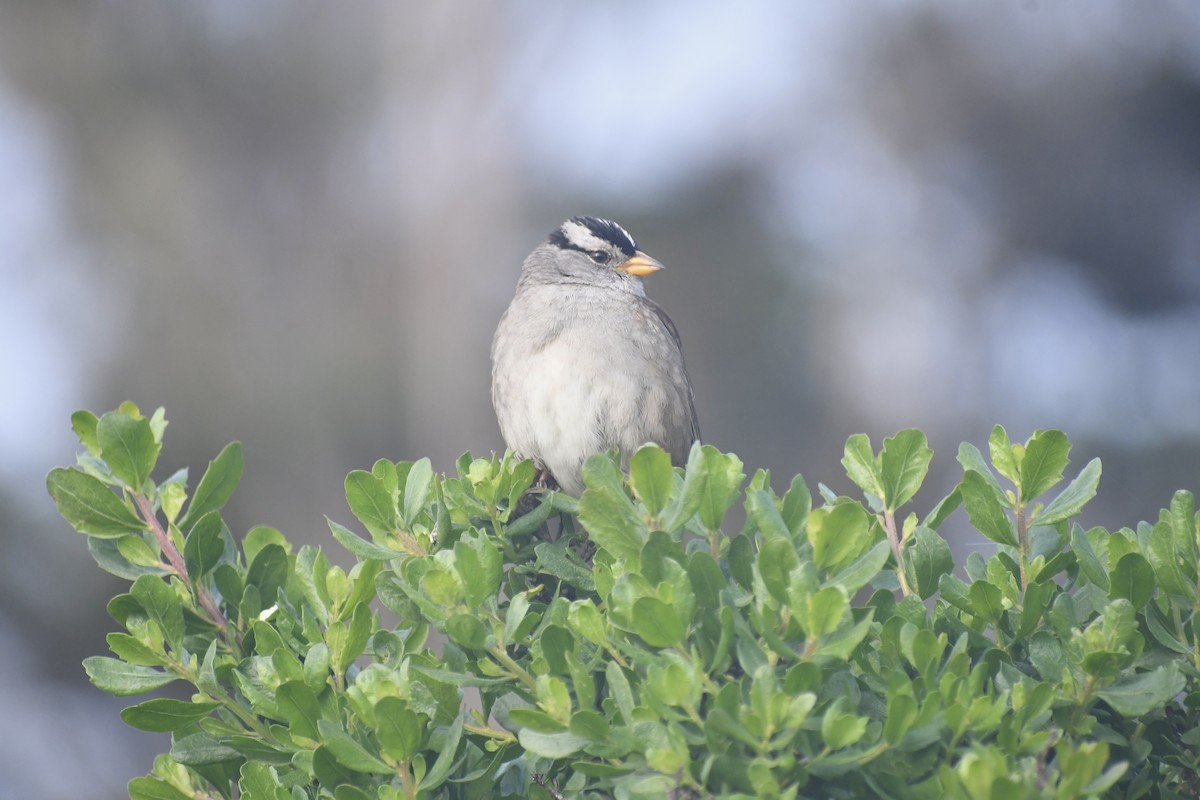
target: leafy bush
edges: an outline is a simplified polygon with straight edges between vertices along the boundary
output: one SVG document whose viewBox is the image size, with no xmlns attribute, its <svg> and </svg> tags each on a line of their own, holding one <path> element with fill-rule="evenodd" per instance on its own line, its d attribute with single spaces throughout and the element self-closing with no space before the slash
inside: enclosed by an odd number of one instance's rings
<svg viewBox="0 0 1200 800">
<path fill-rule="evenodd" d="M 138 695 L 181 681 L 190 688 L 130 706 L 121 718 L 141 730 L 171 732 L 171 749 L 128 788 L 137 800 L 336 798 L 633 797 L 1035 798 L 1197 796 L 1200 532 L 1191 493 L 1179 492 L 1155 522 L 1111 532 L 1070 522 L 1096 491 L 1101 466 L 1094 460 L 1060 490 L 1070 444 L 1060 431 L 1041 431 L 1017 445 L 998 426 L 990 437 L 990 460 L 968 443 L 959 449 L 963 481 L 922 519 L 906 510 L 925 477 L 932 454 L 919 430 L 901 431 L 875 453 L 864 435 L 850 438 L 842 464 L 866 500 L 836 496 L 822 485 L 817 506 L 800 476 L 778 497 L 763 470 L 746 479 L 738 457 L 696 445 L 685 470 L 673 469 L 665 452 L 648 445 L 632 458 L 628 480 L 609 456 L 585 464 L 586 491 L 580 499 L 531 490 L 534 468 L 511 457 L 460 458 L 455 476 L 434 475 L 428 460 L 378 463 L 346 477 L 346 499 L 369 539 L 330 519 L 331 535 L 358 559 L 349 573 L 265 526 L 235 538 L 219 514 L 242 474 L 241 449 L 232 443 L 213 460 L 189 498 L 186 471 L 153 481 L 166 421 L 128 404 L 101 417 L 79 411 L 72 420 L 84 448 L 75 467 L 53 470 L 47 486 L 62 515 L 83 534 L 99 566 L 132 582 L 107 608 L 124 630 L 107 636 L 114 657 L 90 657 L 84 664 L 94 684 L 115 695 Z M 961 505 L 974 528 L 997 545 L 991 557 L 972 552 L 959 575 L 938 528 Z M 725 526 L 727 512 L 739 502 L 746 512 L 740 531 Z"/>
</svg>

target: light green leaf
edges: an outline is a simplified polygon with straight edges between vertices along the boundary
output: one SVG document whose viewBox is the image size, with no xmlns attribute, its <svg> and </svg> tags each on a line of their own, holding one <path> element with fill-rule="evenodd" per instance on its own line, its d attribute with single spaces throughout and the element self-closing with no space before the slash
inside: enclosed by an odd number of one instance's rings
<svg viewBox="0 0 1200 800">
<path fill-rule="evenodd" d="M 74 469 L 58 468 L 50 472 L 47 479 L 47 488 L 61 515 L 77 530 L 90 536 L 113 538 L 130 533 L 146 530 L 147 526 L 113 491 L 96 478 Z"/>
<path fill-rule="evenodd" d="M 1061 431 L 1053 430 L 1042 430 L 1036 432 L 1025 446 L 1025 452 L 1020 464 L 1020 498 L 1022 502 L 1028 502 L 1039 496 L 1061 480 L 1063 476 L 1063 471 L 1069 462 L 1070 443 Z"/>
<path fill-rule="evenodd" d="M 926 436 L 921 430 L 906 429 L 899 432 L 893 437 L 884 440 L 879 463 L 880 471 L 879 478 L 884 494 L 882 498 L 887 509 L 894 510 L 910 501 L 916 493 L 926 477 L 933 452 L 928 446 Z"/>
<path fill-rule="evenodd" d="M 675 483 L 675 477 L 669 454 L 656 445 L 648 444 L 638 449 L 631 458 L 629 463 L 630 481 L 635 494 L 645 507 L 651 516 L 657 518 L 670 501 Z"/>
<path fill-rule="evenodd" d="M 183 516 L 179 522 L 180 529 L 186 531 L 203 516 L 211 511 L 220 510 L 229 499 L 241 478 L 243 467 L 242 445 L 236 441 L 229 444 L 209 463 Z"/>
<path fill-rule="evenodd" d="M 879 467 L 871 447 L 869 438 L 864 434 L 854 434 L 847 439 L 842 462 L 850 479 L 866 494 L 883 499 L 884 491 Z"/>
<path fill-rule="evenodd" d="M 190 796 L 182 792 L 170 784 L 160 779 L 149 776 L 135 778 L 130 781 L 127 787 L 130 800 L 193 800 Z M 242 794 L 248 800 L 257 800 L 247 794 Z"/>
<path fill-rule="evenodd" d="M 394 498 L 384 485 L 383 481 L 371 473 L 363 470 L 354 470 L 348 474 L 345 480 L 345 493 L 348 504 L 352 512 L 363 524 L 374 537 L 385 537 L 397 529 L 398 523 Z"/>
<path fill-rule="evenodd" d="M 405 553 L 378 545 L 363 539 L 347 528 L 327 517 L 327 522 L 334 538 L 352 554 L 361 559 L 388 561 L 392 559 L 404 557 Z"/>
<path fill-rule="evenodd" d="M 1037 525 L 1052 525 L 1065 520 L 1079 513 L 1083 506 L 1095 496 L 1101 475 L 1101 461 L 1096 458 L 1091 460 L 1079 474 L 1036 518 Z"/>
<path fill-rule="evenodd" d="M 156 440 L 148 420 L 135 418 L 121 412 L 108 412 L 100 418 L 97 427 L 97 439 L 103 458 L 114 475 L 136 492 L 140 492 L 151 473 L 159 455 L 160 445 Z"/>
<path fill-rule="evenodd" d="M 578 736 L 568 731 L 563 731 L 555 733 L 541 733 L 529 728 L 522 728 L 518 734 L 518 738 L 521 745 L 528 753 L 550 759 L 562 759 L 574 754 L 584 747 L 589 744 L 589 739 Z"/>
<path fill-rule="evenodd" d="M 841 586 L 848 594 L 853 594 L 872 580 L 879 572 L 887 561 L 891 553 L 890 544 L 885 540 L 881 539 L 865 553 L 853 562 L 826 580 L 822 586 L 836 585 Z"/>
<path fill-rule="evenodd" d="M 1020 472 L 1020 467 L 1009 437 L 1003 426 L 997 424 L 993 429 L 989 437 L 988 442 L 991 461 L 997 472 L 1015 484 L 1019 482 Z M 978 469 L 982 464 L 978 464 L 970 468 Z M 964 462 L 964 467 L 968 466 Z"/>
<path fill-rule="evenodd" d="M 103 691 L 116 696 L 128 696 L 148 692 L 178 680 L 178 676 L 147 666 L 134 665 L 116 659 L 94 656 L 84 660 L 83 664 L 91 682 Z"/>
<path fill-rule="evenodd" d="M 423 458 L 413 463 L 404 484 L 403 517 L 406 528 L 410 528 L 417 517 L 424 509 L 429 500 L 432 491 L 433 473 L 430 458 Z"/>
<path fill-rule="evenodd" d="M 831 571 L 843 568 L 865 551 L 873 544 L 869 516 L 858 503 L 842 502 L 812 510 L 808 517 L 806 528 L 807 537 L 813 548 L 813 559 L 818 567 Z"/>
<path fill-rule="evenodd" d="M 635 633 L 653 647 L 673 647 L 683 638 L 684 627 L 673 607 L 655 597 L 641 597 L 633 603 L 633 620 Z"/>
<path fill-rule="evenodd" d="M 580 499 L 579 520 L 586 528 L 590 537 L 595 544 L 617 558 L 636 563 L 649 533 L 644 520 L 620 487 L 615 465 L 604 455 L 589 458 L 583 469 L 583 475 L 588 487 Z"/>
<path fill-rule="evenodd" d="M 73 431 L 75 432 L 81 443 L 92 456 L 100 457 L 101 453 L 97 435 L 98 419 L 95 414 L 86 410 L 78 410 L 71 417 Z"/>
<path fill-rule="evenodd" d="M 225 552 L 225 541 L 222 535 L 223 523 L 218 511 L 211 511 L 198 520 L 187 535 L 184 550 L 185 562 L 189 575 L 193 580 L 198 579 L 210 572 L 220 561 Z"/>
<path fill-rule="evenodd" d="M 844 590 L 836 586 L 829 586 L 808 597 L 806 627 L 809 636 L 821 637 L 837 629 L 849 610 L 849 598 Z"/>
</svg>

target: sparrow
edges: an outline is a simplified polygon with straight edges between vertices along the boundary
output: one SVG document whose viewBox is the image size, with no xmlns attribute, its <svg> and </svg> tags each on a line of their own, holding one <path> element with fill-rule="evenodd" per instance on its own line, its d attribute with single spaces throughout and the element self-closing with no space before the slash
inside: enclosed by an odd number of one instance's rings
<svg viewBox="0 0 1200 800">
<path fill-rule="evenodd" d="M 575 216 L 563 223 L 525 259 L 512 301 L 500 319 L 491 348 L 493 405 L 506 446 L 535 463 L 543 477 L 549 477 L 564 491 L 576 497 L 583 493 L 582 466 L 588 457 L 611 450 L 617 450 L 625 470 L 632 454 L 645 443 L 654 442 L 668 452 L 674 465 L 682 466 L 699 434 L 692 387 L 687 376 L 679 333 L 667 313 L 646 296 L 642 278 L 663 269 L 663 264 L 639 250 L 631 236 L 617 223 L 591 216 Z"/>
</svg>

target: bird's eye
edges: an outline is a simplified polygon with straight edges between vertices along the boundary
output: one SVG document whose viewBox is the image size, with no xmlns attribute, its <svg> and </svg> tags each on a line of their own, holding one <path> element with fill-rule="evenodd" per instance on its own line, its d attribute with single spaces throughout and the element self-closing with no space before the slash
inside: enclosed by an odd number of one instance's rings
<svg viewBox="0 0 1200 800">
<path fill-rule="evenodd" d="M 599 264 L 607 263 L 610 259 L 610 254 L 601 250 L 595 250 L 590 253 L 591 258 Z"/>
</svg>

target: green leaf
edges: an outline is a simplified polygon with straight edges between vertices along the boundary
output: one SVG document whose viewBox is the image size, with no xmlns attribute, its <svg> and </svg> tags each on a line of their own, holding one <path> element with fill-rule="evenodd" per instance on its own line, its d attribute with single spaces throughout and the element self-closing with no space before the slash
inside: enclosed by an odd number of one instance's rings
<svg viewBox="0 0 1200 800">
<path fill-rule="evenodd" d="M 745 505 L 747 514 L 764 536 L 769 539 L 780 539 L 791 542 L 791 533 L 782 516 L 771 493 L 765 490 L 749 490 L 746 495 Z"/>
<path fill-rule="evenodd" d="M 684 627 L 673 607 L 655 597 L 641 597 L 633 603 L 633 621 L 635 633 L 650 645 L 656 647 L 671 647 L 680 642 L 684 633 Z"/>
<path fill-rule="evenodd" d="M 344 526 L 327 517 L 325 517 L 335 540 L 341 544 L 352 554 L 361 559 L 371 560 L 386 561 L 396 558 L 404 557 L 405 553 L 378 545 L 360 537 Z"/>
<path fill-rule="evenodd" d="M 319 741 L 318 724 L 321 714 L 319 703 L 312 689 L 301 680 L 290 680 L 281 684 L 276 691 L 276 701 L 279 711 L 290 726 L 292 734 L 315 741 Z"/>
<path fill-rule="evenodd" d="M 1141 609 L 1154 595 L 1156 586 L 1154 570 L 1141 554 L 1134 552 L 1130 552 L 1121 557 L 1111 575 L 1108 595 L 1110 599 L 1124 598 L 1130 601 L 1136 609 Z"/>
<path fill-rule="evenodd" d="M 568 546 L 568 542 L 565 538 L 555 542 L 542 542 L 535 546 L 534 551 L 537 558 L 537 567 L 539 572 L 551 575 L 586 592 L 595 591 L 595 582 L 592 572 Z"/>
<path fill-rule="evenodd" d="M 1110 587 L 1108 570 L 1104 562 L 1096 553 L 1088 536 L 1079 525 L 1073 525 L 1070 536 L 1071 547 L 1083 576 L 1089 581 L 1107 592 Z"/>
<path fill-rule="evenodd" d="M 220 561 L 225 552 L 225 541 L 222 536 L 223 522 L 218 512 L 212 511 L 199 519 L 192 528 L 185 541 L 184 551 L 185 563 L 190 577 L 194 580 L 198 579 L 210 572 Z"/>
<path fill-rule="evenodd" d="M 979 532 L 992 541 L 1014 548 L 1018 546 L 1012 523 L 997 497 L 992 485 L 982 473 L 970 469 L 965 471 L 960 486 L 965 509 L 972 524 Z"/>
<path fill-rule="evenodd" d="M 807 537 L 813 548 L 813 560 L 819 568 L 830 570 L 840 570 L 873 545 L 869 516 L 858 503 L 842 502 L 835 505 L 815 509 L 809 514 L 806 529 Z"/>
<path fill-rule="evenodd" d="M 583 477 L 588 487 L 580 498 L 579 519 L 595 544 L 617 558 L 636 564 L 649 533 L 644 521 L 620 486 L 617 468 L 606 455 L 590 457 L 583 467 Z"/>
<path fill-rule="evenodd" d="M 156 440 L 149 420 L 136 418 L 120 412 L 108 412 L 100 418 L 97 427 L 97 439 L 101 452 L 101 456 L 108 465 L 114 475 L 135 491 L 140 492 L 151 473 L 159 455 L 160 445 Z"/>
<path fill-rule="evenodd" d="M 457 756 L 464 726 L 464 713 L 460 712 L 445 734 L 439 748 L 439 754 L 434 764 L 421 782 L 421 790 L 426 791 L 432 791 L 445 781 Z"/>
<path fill-rule="evenodd" d="M 1017 457 L 1013 450 L 1009 437 L 1003 426 L 997 424 L 993 429 L 988 440 L 989 450 L 992 462 L 997 472 L 1015 484 L 1019 482 L 1020 474 L 1020 468 Z"/>
<path fill-rule="evenodd" d="M 798 474 L 793 479 L 783 499 L 781 514 L 793 538 L 798 537 L 805 529 L 808 516 L 812 508 L 812 498 L 809 489 L 802 476 Z"/>
<path fill-rule="evenodd" d="M 954 565 L 953 555 L 948 544 L 936 531 L 924 526 L 918 526 L 905 543 L 905 566 L 912 584 L 916 586 L 918 593 L 922 599 L 927 599 L 937 592 L 942 575 L 952 572 Z"/>
<path fill-rule="evenodd" d="M 404 701 L 397 697 L 389 696 L 379 700 L 374 708 L 377 721 L 376 733 L 383 752 L 391 758 L 400 761 L 411 758 L 420 751 L 425 735 L 425 723 L 421 715 L 410 709 Z"/>
<path fill-rule="evenodd" d="M 165 638 L 172 648 L 178 650 L 181 646 L 184 633 L 184 625 L 182 601 L 177 593 L 161 578 L 151 575 L 144 575 L 136 579 L 130 590 L 130 594 L 142 607 L 150 619 L 157 623 Z"/>
<path fill-rule="evenodd" d="M 698 550 L 690 555 L 686 567 L 689 581 L 696 598 L 697 603 L 700 608 L 721 609 L 721 592 L 727 584 L 727 580 L 721 570 L 719 565 L 709 553 Z"/>
<path fill-rule="evenodd" d="M 706 465 L 704 470 L 705 480 L 698 513 L 707 530 L 718 531 L 732 501 L 737 494 L 744 479 L 742 462 L 733 454 L 723 454 L 710 445 L 704 445 L 701 449 Z"/>
<path fill-rule="evenodd" d="M 347 502 L 352 512 L 363 524 L 374 537 L 385 537 L 397 529 L 398 523 L 394 498 L 382 481 L 370 472 L 355 470 L 347 475 L 344 485 Z"/>
<path fill-rule="evenodd" d="M 47 479 L 47 488 L 61 515 L 79 532 L 92 536 L 114 538 L 130 533 L 146 530 L 147 526 L 117 495 L 97 478 L 74 469 L 58 468 L 50 472 Z"/>
<path fill-rule="evenodd" d="M 1108 703 L 1118 713 L 1127 717 L 1137 717 L 1145 715 L 1165 705 L 1184 690 L 1186 682 L 1176 663 L 1170 662 L 1155 669 L 1123 678 L 1105 689 L 1098 691 L 1097 695 Z"/>
<path fill-rule="evenodd" d="M 405 481 L 403 505 L 403 517 L 406 528 L 410 528 L 417 517 L 424 509 L 429 500 L 432 491 L 433 473 L 430 458 L 422 458 L 412 464 Z"/>
<path fill-rule="evenodd" d="M 848 476 L 864 493 L 884 500 L 884 490 L 879 465 L 876 460 L 868 437 L 864 434 L 854 434 L 847 440 L 842 461 Z"/>
<path fill-rule="evenodd" d="M 1079 474 L 1036 518 L 1038 525 L 1052 525 L 1065 520 L 1079 513 L 1083 506 L 1095 496 L 1101 475 L 1101 460 L 1097 458 L 1091 460 Z"/>
<path fill-rule="evenodd" d="M 322 742 L 341 765 L 356 772 L 380 774 L 389 774 L 395 771 L 374 755 L 333 721 L 323 719 L 318 721 L 318 731 Z"/>
<path fill-rule="evenodd" d="M 915 699 L 909 694 L 895 693 L 888 698 L 883 734 L 884 739 L 888 744 L 895 745 L 900 741 L 917 720 L 919 708 Z"/>
<path fill-rule="evenodd" d="M 208 716 L 220 704 L 212 702 L 184 701 L 162 698 L 150 700 L 125 709 L 119 714 L 125 723 L 140 730 L 154 732 L 165 732 L 178 730 Z"/>
<path fill-rule="evenodd" d="M 115 659 L 96 656 L 84 659 L 83 664 L 91 682 L 103 691 L 116 696 L 127 696 L 152 691 L 178 679 L 178 676 L 147 666 L 138 666 Z"/>
<path fill-rule="evenodd" d="M 529 728 L 522 728 L 518 734 L 518 739 L 522 747 L 530 754 L 551 759 L 562 759 L 574 754 L 590 743 L 589 739 L 578 736 L 568 731 L 563 731 L 555 733 L 541 733 Z"/>
<path fill-rule="evenodd" d="M 101 453 L 97 436 L 98 418 L 92 412 L 85 410 L 78 410 L 71 416 L 72 428 L 82 444 L 92 456 L 100 457 Z"/>
<path fill-rule="evenodd" d="M 838 628 L 849 609 L 849 598 L 844 590 L 836 586 L 831 586 L 818 591 L 808 598 L 806 628 L 809 635 L 813 637 L 820 637 L 832 632 Z"/>
<path fill-rule="evenodd" d="M 243 760 L 239 751 L 222 743 L 211 735 L 202 732 L 185 736 L 175 740 L 170 749 L 170 757 L 177 763 L 193 767 Z"/>
<path fill-rule="evenodd" d="M 282 797 L 290 797 L 284 790 L 275 769 L 266 763 L 255 761 L 248 761 L 241 766 L 239 786 L 241 790 L 242 800 L 277 800 Z"/>
<path fill-rule="evenodd" d="M 907 429 L 899 432 L 893 437 L 885 439 L 880 456 L 880 481 L 884 494 L 882 498 L 887 509 L 894 510 L 910 501 L 916 493 L 926 477 L 933 452 L 928 446 L 925 434 L 921 430 Z"/>
<path fill-rule="evenodd" d="M 485 648 L 487 640 L 487 632 L 481 620 L 472 614 L 464 614 L 460 613 L 452 616 L 446 621 L 445 626 L 446 633 L 453 642 L 461 647 L 473 650 L 481 650 Z"/>
<path fill-rule="evenodd" d="M 935 530 L 962 504 L 961 488 L 957 486 L 928 513 L 923 521 L 925 526 Z"/>
<path fill-rule="evenodd" d="M 890 543 L 885 540 L 880 540 L 865 553 L 849 565 L 826 580 L 822 586 L 836 585 L 840 586 L 849 594 L 856 592 L 872 580 L 881 570 L 891 554 Z"/>
<path fill-rule="evenodd" d="M 170 784 L 158 778 L 146 776 L 135 778 L 130 781 L 127 787 L 130 800 L 192 800 L 191 796 L 185 794 Z M 244 794 L 245 800 L 254 800 L 256 799 Z"/>
<path fill-rule="evenodd" d="M 242 445 L 236 441 L 229 444 L 209 463 L 191 500 L 186 511 L 179 522 L 180 529 L 187 530 L 205 514 L 222 508 L 231 496 L 242 476 L 243 464 Z"/>
<path fill-rule="evenodd" d="M 246 585 L 256 587 L 265 606 L 269 606 L 275 603 L 279 588 L 286 584 L 289 570 L 289 559 L 283 547 L 277 544 L 270 544 L 261 548 L 251 563 L 246 575 Z"/>
<path fill-rule="evenodd" d="M 635 494 L 653 518 L 657 518 L 670 501 L 674 487 L 675 477 L 669 454 L 656 445 L 648 444 L 638 449 L 630 459 L 629 465 L 630 481 Z"/>
<path fill-rule="evenodd" d="M 986 622 L 994 624 L 999 620 L 1004 611 L 1001 590 L 993 584 L 982 581 L 976 581 L 970 584 L 968 595 L 975 615 Z"/>
<path fill-rule="evenodd" d="M 1020 502 L 1029 502 L 1042 494 L 1062 479 L 1064 469 L 1069 462 L 1070 443 L 1061 431 L 1053 430 L 1036 431 L 1025 447 L 1025 452 L 1020 464 Z"/>
</svg>

